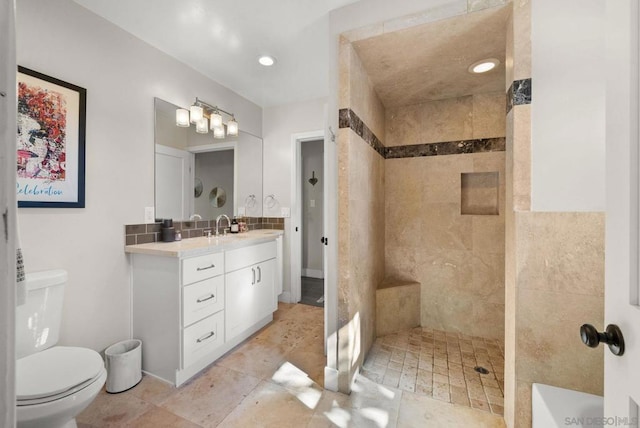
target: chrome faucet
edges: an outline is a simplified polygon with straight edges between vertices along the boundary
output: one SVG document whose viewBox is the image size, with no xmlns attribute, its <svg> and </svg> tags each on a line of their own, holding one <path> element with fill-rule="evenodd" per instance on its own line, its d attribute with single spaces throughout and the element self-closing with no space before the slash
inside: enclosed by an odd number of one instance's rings
<svg viewBox="0 0 640 428">
<path fill-rule="evenodd" d="M 229 227 L 231 226 L 231 222 L 229 217 L 223 213 L 216 218 L 216 236 L 219 236 L 219 225 L 220 221 L 222 218 L 226 218 L 227 222 L 227 226 Z"/>
<path fill-rule="evenodd" d="M 202 218 L 199 214 L 194 214 L 192 215 L 191 215 L 189 219 L 190 221 L 197 220 L 199 221 L 203 219 Z"/>
</svg>

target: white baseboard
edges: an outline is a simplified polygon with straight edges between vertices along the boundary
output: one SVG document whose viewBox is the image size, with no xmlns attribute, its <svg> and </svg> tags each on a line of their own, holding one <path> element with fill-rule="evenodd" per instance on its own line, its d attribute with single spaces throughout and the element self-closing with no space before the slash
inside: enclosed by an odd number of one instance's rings
<svg viewBox="0 0 640 428">
<path fill-rule="evenodd" d="M 278 301 L 280 302 L 287 303 L 291 303 L 291 294 L 289 291 L 285 291 L 278 296 Z"/>
<path fill-rule="evenodd" d="M 324 273 L 322 270 L 314 269 L 302 268 L 302 276 L 313 278 L 322 279 L 324 278 Z"/>
</svg>

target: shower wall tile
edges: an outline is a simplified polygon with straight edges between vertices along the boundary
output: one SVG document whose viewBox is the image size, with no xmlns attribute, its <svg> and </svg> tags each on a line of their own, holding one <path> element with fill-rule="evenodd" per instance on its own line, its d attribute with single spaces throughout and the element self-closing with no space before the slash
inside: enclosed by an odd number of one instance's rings
<svg viewBox="0 0 640 428">
<path fill-rule="evenodd" d="M 473 127 L 472 138 L 476 139 L 487 138 L 491 138 L 505 135 L 505 123 L 506 121 L 504 109 L 505 95 L 501 92 L 473 95 L 472 129 Z"/>
<path fill-rule="evenodd" d="M 482 248 L 483 254 L 498 255 L 504 256 L 505 252 L 505 229 L 504 216 L 496 218 L 492 216 L 472 216 L 472 244 L 473 248 Z M 501 273 L 502 277 L 504 276 L 504 272 Z M 502 265 L 505 263 L 502 260 Z"/>
<path fill-rule="evenodd" d="M 384 158 L 386 154 L 386 148 L 378 138 L 353 110 L 347 108 L 339 110 L 339 128 L 350 128 L 366 143 L 377 152 L 380 156 Z"/>
<path fill-rule="evenodd" d="M 513 64 L 513 80 L 527 79 L 531 77 L 531 0 L 519 0 L 512 2 L 513 6 L 513 55 L 514 59 Z"/>
<path fill-rule="evenodd" d="M 468 12 L 473 12 L 483 10 L 488 8 L 497 7 L 504 5 L 508 0 L 468 0 Z"/>
<path fill-rule="evenodd" d="M 505 152 L 492 152 L 460 155 L 395 159 L 385 160 L 385 210 L 386 214 L 385 253 L 386 278 L 421 282 L 421 326 L 444 329 L 495 338 L 504 338 L 504 182 Z M 460 215 L 461 194 L 460 181 L 461 172 L 483 172 L 499 171 L 500 215 L 492 216 Z"/>
<path fill-rule="evenodd" d="M 339 40 L 338 59 L 338 69 L 339 67 L 338 76 L 338 103 L 339 109 L 345 109 L 350 107 L 350 95 L 351 91 L 350 78 L 350 62 L 352 53 L 354 52 L 350 42 L 345 37 L 340 36 Z"/>
<path fill-rule="evenodd" d="M 425 247 L 441 250 L 472 250 L 472 216 L 461 215 L 460 210 L 460 201 L 449 204 L 425 203 L 422 218 L 423 238 Z"/>
<path fill-rule="evenodd" d="M 385 146 L 390 147 L 487 138 L 504 137 L 505 133 L 505 94 L 501 92 L 490 93 L 440 100 L 408 106 L 389 108 L 385 117 L 386 127 Z"/>
<path fill-rule="evenodd" d="M 424 104 L 413 105 L 400 107 L 395 107 L 387 109 L 386 122 L 385 128 L 387 133 L 385 140 L 386 147 L 420 144 L 424 143 L 422 135 L 422 131 L 424 111 Z"/>
<path fill-rule="evenodd" d="M 359 28 L 342 33 L 343 37 L 350 42 L 355 42 L 366 39 L 428 23 L 461 15 L 480 11 L 485 9 L 503 6 L 512 0 L 453 0 L 441 5 L 420 12 Z"/>
<path fill-rule="evenodd" d="M 533 213 L 522 213 L 518 216 L 517 231 L 529 239 L 519 242 L 516 255 L 520 264 L 518 289 L 528 289 L 570 294 L 581 294 L 604 298 L 604 213 L 597 212 L 591 213 L 582 212 L 554 213 L 537 212 Z"/>
<path fill-rule="evenodd" d="M 513 108 L 513 164 L 512 168 L 513 174 L 512 182 L 513 188 L 513 209 L 517 211 L 529 211 L 531 206 L 531 105 L 522 105 Z"/>
<path fill-rule="evenodd" d="M 465 140 L 423 144 L 419 144 L 390 147 L 384 149 L 385 158 L 389 159 L 394 158 L 400 158 L 453 155 L 500 151 L 504 151 L 506 146 L 505 138 L 499 136 L 498 138 Z"/>
<path fill-rule="evenodd" d="M 594 349 L 585 346 L 580 339 L 579 328 L 583 323 L 588 322 L 600 327 L 604 322 L 603 298 L 599 296 L 561 293 L 537 290 L 519 289 L 518 294 L 519 330 L 516 346 L 516 368 L 519 382 L 540 383 L 602 395 L 604 379 L 604 345 Z"/>
<path fill-rule="evenodd" d="M 515 402 L 514 415 L 513 419 L 514 421 L 512 426 L 515 428 L 528 428 L 532 426 L 532 414 L 531 410 L 532 402 L 532 388 L 531 383 L 522 381 L 517 381 L 515 385 L 515 393 L 513 399 Z"/>
<path fill-rule="evenodd" d="M 514 294 L 514 307 L 512 316 L 515 323 L 513 351 L 513 377 L 517 386 L 513 410 L 516 426 L 526 426 L 531 418 L 531 384 L 535 382 L 602 395 L 604 375 L 604 348 L 591 349 L 584 346 L 578 333 L 580 325 L 586 322 L 599 326 L 604 325 L 604 213 L 574 212 L 515 212 L 514 229 L 521 238 L 515 241 L 515 269 L 517 273 Z"/>
<path fill-rule="evenodd" d="M 381 139 L 384 145 L 385 131 L 385 110 L 383 104 L 379 99 L 363 65 L 351 44 L 342 44 L 341 49 L 348 51 L 349 70 L 348 74 L 349 96 L 347 107 L 356 113 L 359 118 L 370 128 L 371 132 Z"/>
<path fill-rule="evenodd" d="M 340 81 L 340 126 L 337 134 L 338 154 L 338 254 L 339 261 L 338 308 L 340 348 L 350 350 L 340 353 L 338 386 L 341 391 L 348 392 L 354 372 L 362 363 L 376 336 L 376 288 L 384 280 L 385 200 L 384 188 L 385 179 L 384 146 L 380 139 L 384 139 L 384 109 L 356 53 L 346 39 L 342 39 L 339 49 Z M 356 331 L 358 336 L 348 335 L 347 331 Z"/>
<path fill-rule="evenodd" d="M 505 70 L 505 92 L 506 92 L 514 79 L 514 36 L 513 19 L 508 19 L 506 26 L 506 35 L 505 58 L 505 64 L 504 62 Z M 513 2 L 508 6 L 513 16 Z"/>
<path fill-rule="evenodd" d="M 385 246 L 398 246 L 416 249 L 422 247 L 422 222 L 418 221 L 423 213 L 423 199 L 425 182 L 422 178 L 424 167 L 424 163 L 418 158 L 412 158 L 401 161 L 397 160 L 387 161 L 385 165 L 385 189 L 386 221 L 389 226 L 385 228 Z"/>
<path fill-rule="evenodd" d="M 384 33 L 388 33 L 439 20 L 448 18 L 467 13 L 467 7 L 466 0 L 455 0 L 447 3 L 447 4 L 432 8 L 422 12 L 399 18 L 387 21 L 384 24 Z"/>
<path fill-rule="evenodd" d="M 384 22 L 379 22 L 363 27 L 358 28 L 342 33 L 340 37 L 345 39 L 345 41 L 349 43 L 374 37 L 384 34 Z"/>
<path fill-rule="evenodd" d="M 421 131 L 423 143 L 432 143 L 444 141 L 466 140 L 473 138 L 473 96 L 464 97 L 441 100 L 423 104 L 424 108 L 422 117 L 423 121 L 423 126 Z"/>
</svg>

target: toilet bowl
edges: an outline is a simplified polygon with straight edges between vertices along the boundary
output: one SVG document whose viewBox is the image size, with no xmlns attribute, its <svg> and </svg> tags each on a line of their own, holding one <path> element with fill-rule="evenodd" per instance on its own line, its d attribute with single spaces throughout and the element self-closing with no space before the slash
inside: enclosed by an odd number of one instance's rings
<svg viewBox="0 0 640 428">
<path fill-rule="evenodd" d="M 26 304 L 17 308 L 16 326 L 17 340 L 16 384 L 17 424 L 18 428 L 76 428 L 75 417 L 93 401 L 104 385 L 107 375 L 103 360 L 98 353 L 90 349 L 75 347 L 54 346 L 58 339 L 64 288 L 67 276 L 66 272 L 62 270 L 26 274 L 27 299 Z"/>
</svg>

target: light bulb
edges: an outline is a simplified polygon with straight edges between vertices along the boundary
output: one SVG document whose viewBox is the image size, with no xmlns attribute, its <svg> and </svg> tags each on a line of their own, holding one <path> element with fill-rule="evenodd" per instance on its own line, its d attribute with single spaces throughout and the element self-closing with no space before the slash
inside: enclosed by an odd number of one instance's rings
<svg viewBox="0 0 640 428">
<path fill-rule="evenodd" d="M 209 128 L 208 125 L 208 120 L 206 117 L 202 117 L 196 124 L 196 132 L 199 133 L 204 134 L 208 133 Z"/>
<path fill-rule="evenodd" d="M 179 127 L 188 127 L 190 126 L 189 115 L 189 110 L 181 108 L 180 108 L 176 110 L 176 125 Z"/>
<path fill-rule="evenodd" d="M 215 111 L 210 117 L 211 127 L 212 130 L 216 130 L 214 129 L 217 128 L 222 127 L 223 121 L 222 122 L 222 117 L 219 112 Z"/>
<path fill-rule="evenodd" d="M 214 128 L 213 133 L 214 131 L 214 138 L 218 139 L 222 139 L 225 138 L 225 134 L 224 129 L 221 125 L 220 127 Z"/>
<path fill-rule="evenodd" d="M 203 112 L 203 108 L 199 106 L 193 104 L 190 108 L 190 119 L 191 123 L 197 123 L 204 117 Z"/>
<path fill-rule="evenodd" d="M 227 122 L 227 135 L 233 136 L 237 136 L 238 134 L 238 124 L 233 117 L 232 119 Z"/>
</svg>

